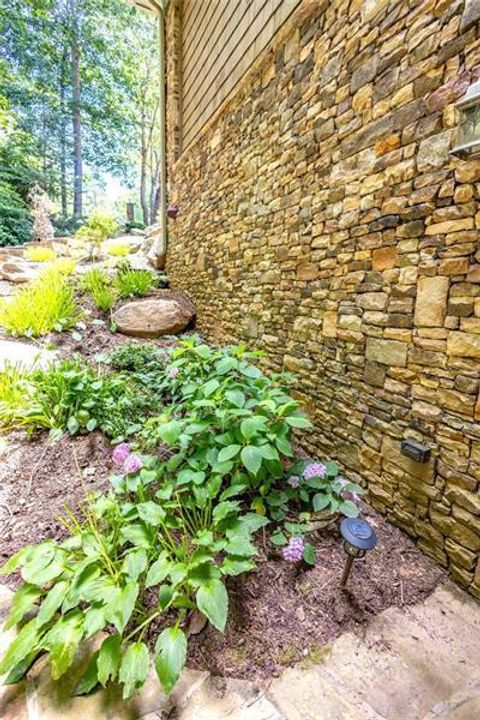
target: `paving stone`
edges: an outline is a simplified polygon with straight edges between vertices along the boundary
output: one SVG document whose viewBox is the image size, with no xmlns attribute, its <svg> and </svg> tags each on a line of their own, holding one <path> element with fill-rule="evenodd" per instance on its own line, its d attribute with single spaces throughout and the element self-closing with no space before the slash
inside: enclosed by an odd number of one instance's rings
<svg viewBox="0 0 480 720">
<path fill-rule="evenodd" d="M 33 368 L 46 368 L 55 360 L 56 354 L 51 351 L 39 349 L 39 347 L 31 344 L 20 342 L 0 340 L 0 371 L 4 368 L 5 364 L 9 364 L 22 367 L 24 369 L 29 370 Z"/>
<path fill-rule="evenodd" d="M 250 682 L 230 678 L 226 679 L 211 678 L 203 683 L 197 691 L 192 694 L 186 706 L 180 709 L 177 720 L 223 720 L 228 718 L 234 720 L 285 720 L 286 716 L 280 713 L 271 701 Z"/>
</svg>

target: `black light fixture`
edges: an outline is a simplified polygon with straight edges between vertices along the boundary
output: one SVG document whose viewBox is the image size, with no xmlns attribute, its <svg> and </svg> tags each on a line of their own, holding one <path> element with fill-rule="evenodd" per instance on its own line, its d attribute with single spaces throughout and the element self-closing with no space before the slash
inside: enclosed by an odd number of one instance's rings
<svg viewBox="0 0 480 720">
<path fill-rule="evenodd" d="M 364 557 L 367 551 L 372 549 L 376 546 L 378 539 L 377 535 L 370 524 L 366 521 L 360 518 L 344 518 L 341 523 L 340 528 L 340 532 L 344 541 L 343 545 L 344 549 L 347 554 L 347 558 L 339 586 L 343 589 L 346 585 L 354 559 L 358 559 Z"/>
<path fill-rule="evenodd" d="M 169 218 L 174 219 L 178 216 L 179 212 L 179 207 L 176 205 L 169 205 L 166 209 L 166 213 Z"/>
</svg>

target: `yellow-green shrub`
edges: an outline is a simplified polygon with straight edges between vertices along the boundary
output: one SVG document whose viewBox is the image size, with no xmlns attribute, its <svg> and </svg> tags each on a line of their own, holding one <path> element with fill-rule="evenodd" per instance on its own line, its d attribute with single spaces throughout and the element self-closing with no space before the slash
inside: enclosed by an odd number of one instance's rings
<svg viewBox="0 0 480 720">
<path fill-rule="evenodd" d="M 55 260 L 48 266 L 49 270 L 65 275 L 70 275 L 74 273 L 76 267 L 76 263 L 74 259 L 70 258 L 62 257 Z"/>
<path fill-rule="evenodd" d="M 25 257 L 29 260 L 35 262 L 47 262 L 55 260 L 57 256 L 56 252 L 52 249 L 47 247 L 37 246 L 39 247 L 31 246 L 26 249 L 24 253 Z"/>
<path fill-rule="evenodd" d="M 131 250 L 129 244 L 118 242 L 120 243 L 113 243 L 107 247 L 107 252 L 110 256 L 117 257 L 123 257 L 130 254 Z"/>
<path fill-rule="evenodd" d="M 55 330 L 59 331 L 73 327 L 81 315 L 74 298 L 74 287 L 65 275 L 53 269 L 48 269 L 39 278 L 31 282 L 26 286 L 16 291 L 11 298 L 2 300 L 0 304 L 0 324 L 9 334 L 17 336 L 38 337 Z"/>
</svg>

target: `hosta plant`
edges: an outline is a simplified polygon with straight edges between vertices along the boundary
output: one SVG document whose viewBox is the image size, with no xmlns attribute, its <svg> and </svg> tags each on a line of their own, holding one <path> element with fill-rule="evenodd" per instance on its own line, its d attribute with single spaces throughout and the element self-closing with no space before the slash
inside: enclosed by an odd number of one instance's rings
<svg viewBox="0 0 480 720">
<path fill-rule="evenodd" d="M 39 654 L 47 654 L 53 678 L 58 679 L 68 671 L 79 645 L 104 629 L 108 634 L 94 655 L 76 691 L 82 695 L 111 680 L 123 683 L 123 697 L 128 697 L 145 682 L 152 656 L 161 685 L 167 694 L 172 690 L 186 661 L 188 641 L 182 626 L 189 612 L 197 608 L 220 631 L 224 630 L 228 613 L 228 595 L 224 578 L 254 569 L 256 549 L 252 539 L 253 533 L 267 523 L 265 519 L 253 513 L 242 513 L 238 501 L 222 500 L 217 485 L 204 486 L 205 495 L 199 503 L 191 490 L 198 478 L 186 482 L 184 477 L 165 481 L 159 473 L 156 458 L 139 457 L 130 453 L 128 446 L 122 445 L 115 450 L 114 459 L 123 469 L 123 473 L 111 479 L 116 492 L 86 502 L 81 520 L 70 513 L 67 521 L 70 537 L 60 544 L 50 540 L 23 549 L 9 560 L 2 570 L 3 574 L 19 571 L 24 582 L 15 595 L 6 628 L 21 623 L 21 629 L 0 663 L 0 673 L 8 673 L 7 683 L 19 681 Z M 23 620 L 35 604 L 38 611 L 32 619 Z"/>
</svg>

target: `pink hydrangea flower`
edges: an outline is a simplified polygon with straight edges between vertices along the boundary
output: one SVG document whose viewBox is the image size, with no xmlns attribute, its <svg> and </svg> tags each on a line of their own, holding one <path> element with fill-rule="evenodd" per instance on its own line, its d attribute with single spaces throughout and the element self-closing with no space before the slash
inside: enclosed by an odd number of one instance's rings
<svg viewBox="0 0 480 720">
<path fill-rule="evenodd" d="M 299 487 L 300 481 L 299 477 L 295 475 L 293 475 L 288 478 L 287 482 L 289 486 L 295 489 Z"/>
<path fill-rule="evenodd" d="M 130 454 L 130 449 L 128 443 L 121 443 L 115 447 L 112 454 L 112 462 L 118 465 L 122 465 L 126 460 Z"/>
<path fill-rule="evenodd" d="M 316 477 L 324 477 L 326 473 L 326 467 L 323 463 L 317 462 L 308 464 L 303 473 L 303 477 L 306 479 L 310 479 Z"/>
<path fill-rule="evenodd" d="M 302 560 L 304 551 L 304 542 L 302 538 L 298 538 L 292 537 L 289 541 L 288 545 L 282 549 L 282 555 L 285 560 L 296 563 Z"/>
<path fill-rule="evenodd" d="M 175 367 L 173 368 L 171 368 L 169 372 L 169 376 L 171 379 L 175 379 L 178 375 L 179 373 L 179 369 Z"/>
<path fill-rule="evenodd" d="M 143 466 L 142 460 L 141 460 L 140 456 L 131 454 L 126 458 L 123 466 L 125 473 L 129 474 L 138 472 Z"/>
</svg>

